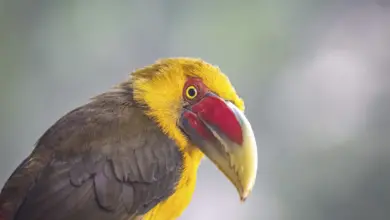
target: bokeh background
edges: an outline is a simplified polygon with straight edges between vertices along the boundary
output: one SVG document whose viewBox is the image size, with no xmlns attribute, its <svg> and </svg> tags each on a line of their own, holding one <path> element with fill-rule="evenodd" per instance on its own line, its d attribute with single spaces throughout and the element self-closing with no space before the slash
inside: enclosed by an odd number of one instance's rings
<svg viewBox="0 0 390 220">
<path fill-rule="evenodd" d="M 227 74 L 246 103 L 246 113 L 252 123 L 258 141 L 259 165 L 257 183 L 252 195 L 245 204 L 240 203 L 235 189 L 209 161 L 205 160 L 200 169 L 197 188 L 192 202 L 180 220 L 242 219 L 282 220 L 390 220 L 390 0 L 273 0 L 245 1 L 111 0 L 70 0 L 66 1 L 52 0 L 0 0 L 0 182 L 1 186 L 21 160 L 29 154 L 40 135 L 62 115 L 126 78 L 128 73 L 136 68 L 149 64 L 162 57 L 181 56 L 199 57 L 219 66 Z"/>
</svg>

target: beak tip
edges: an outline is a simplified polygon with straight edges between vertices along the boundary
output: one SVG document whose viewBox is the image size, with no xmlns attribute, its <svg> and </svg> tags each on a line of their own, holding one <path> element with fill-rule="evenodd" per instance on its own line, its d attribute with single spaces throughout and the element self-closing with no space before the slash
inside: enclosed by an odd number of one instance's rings
<svg viewBox="0 0 390 220">
<path fill-rule="evenodd" d="M 250 190 L 248 191 L 240 192 L 240 199 L 241 203 L 245 203 L 251 192 Z"/>
</svg>

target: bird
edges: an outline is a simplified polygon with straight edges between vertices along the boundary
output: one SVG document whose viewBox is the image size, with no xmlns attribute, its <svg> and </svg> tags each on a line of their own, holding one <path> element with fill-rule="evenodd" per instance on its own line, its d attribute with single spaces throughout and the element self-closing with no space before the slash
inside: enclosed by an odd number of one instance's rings
<svg viewBox="0 0 390 220">
<path fill-rule="evenodd" d="M 200 58 L 184 57 L 169 57 L 158 59 L 150 65 L 134 69 L 125 79 L 91 98 L 84 104 L 68 112 L 61 117 L 39 137 L 32 151 L 19 165 L 10 176 L 2 188 L 0 196 L 0 220 L 85 220 L 89 219 L 112 220 L 171 220 L 179 218 L 189 205 L 195 190 L 198 168 L 204 158 L 208 158 L 223 175 L 236 189 L 240 200 L 244 202 L 251 193 L 255 184 L 257 169 L 257 150 L 256 139 L 250 123 L 244 113 L 245 107 L 243 99 L 239 96 L 229 79 L 218 66 L 211 64 Z"/>
</svg>

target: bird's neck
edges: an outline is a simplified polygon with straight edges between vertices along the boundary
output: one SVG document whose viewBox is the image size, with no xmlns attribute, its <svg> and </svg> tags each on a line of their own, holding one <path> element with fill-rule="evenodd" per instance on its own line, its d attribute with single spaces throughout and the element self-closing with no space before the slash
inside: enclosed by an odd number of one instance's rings
<svg viewBox="0 0 390 220">
<path fill-rule="evenodd" d="M 185 148 L 183 149 L 185 149 L 183 153 L 188 155 L 191 159 L 193 162 L 197 162 L 198 164 L 196 165 L 199 165 L 200 162 L 204 156 L 204 154 L 199 150 L 200 149 L 194 146 L 190 146 Z"/>
</svg>

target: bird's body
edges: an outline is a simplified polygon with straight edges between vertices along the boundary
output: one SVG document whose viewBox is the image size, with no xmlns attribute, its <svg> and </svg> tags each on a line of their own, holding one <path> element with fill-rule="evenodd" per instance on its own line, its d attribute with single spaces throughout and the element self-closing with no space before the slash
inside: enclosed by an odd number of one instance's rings
<svg viewBox="0 0 390 220">
<path fill-rule="evenodd" d="M 97 96 L 88 103 L 68 113 L 54 124 L 38 141 L 34 150 L 17 168 L 6 183 L 0 195 L 0 220 L 84 220 L 88 219 L 127 220 L 137 219 L 150 220 L 169 220 L 178 218 L 190 203 L 195 187 L 197 170 L 205 151 L 199 148 L 189 141 L 189 136 L 181 132 L 189 126 L 185 123 L 183 128 L 179 128 L 178 121 L 188 121 L 181 118 L 179 113 L 183 103 L 181 98 L 184 85 L 191 74 L 201 72 L 206 76 L 202 78 L 210 90 L 217 86 L 230 86 L 224 75 L 214 75 L 209 73 L 217 69 L 198 60 L 187 59 L 177 60 L 173 59 L 164 61 L 149 67 L 135 71 L 130 79 L 107 92 Z M 242 108 L 240 100 L 231 87 L 218 94 Z"/>
</svg>

